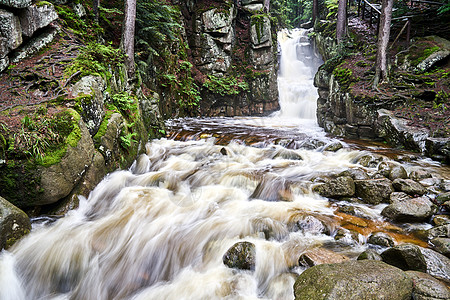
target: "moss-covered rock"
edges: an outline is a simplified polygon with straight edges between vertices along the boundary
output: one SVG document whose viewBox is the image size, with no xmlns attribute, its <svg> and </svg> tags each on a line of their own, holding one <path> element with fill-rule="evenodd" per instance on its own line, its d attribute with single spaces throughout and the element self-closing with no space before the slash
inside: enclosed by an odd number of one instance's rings
<svg viewBox="0 0 450 300">
<path fill-rule="evenodd" d="M 411 299 L 412 289 L 413 288 L 412 281 L 403 271 L 379 261 L 369 260 L 364 260 L 360 261 L 352 261 L 335 264 L 325 264 L 312 267 L 308 269 L 299 276 L 294 285 L 295 300 L 348 299 L 352 299 L 356 300 L 363 299 L 374 299 L 407 300 Z"/>
<path fill-rule="evenodd" d="M 0 250 L 5 248 L 6 249 L 13 245 L 13 244 L 23 236 L 29 233 L 31 229 L 31 224 L 29 219 L 27 215 L 21 210 L 13 205 L 1 196 L 0 199 Z"/>
</svg>

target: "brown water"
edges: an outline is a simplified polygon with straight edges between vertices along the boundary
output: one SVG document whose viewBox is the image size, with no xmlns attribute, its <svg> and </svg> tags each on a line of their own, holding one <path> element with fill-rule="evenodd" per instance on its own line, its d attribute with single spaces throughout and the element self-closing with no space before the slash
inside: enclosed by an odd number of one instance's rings
<svg viewBox="0 0 450 300">
<path fill-rule="evenodd" d="M 329 200 L 312 192 L 313 179 L 357 167 L 372 175 L 378 169 L 358 165 L 358 158 L 372 152 L 387 154 L 385 161 L 403 155 L 413 156 L 413 162 L 403 164 L 408 172 L 424 167 L 435 172 L 435 178 L 446 176 L 448 170 L 435 163 L 407 153 L 401 153 L 378 145 L 340 141 L 345 147 L 337 152 L 322 151 L 327 145 L 337 142 L 317 127 L 314 116 L 298 118 L 282 113 L 266 118 L 181 119 L 168 121 L 168 139 L 153 140 L 129 170 L 117 171 L 107 176 L 86 199 L 80 199 L 80 207 L 52 223 L 35 222 L 33 232 L 11 249 L 0 254 L 0 299 L 84 299 L 293 299 L 293 285 L 296 276 L 304 270 L 298 263 L 299 255 L 320 246 L 353 258 L 369 247 L 366 242 L 368 236 L 375 231 L 388 232 L 399 243 L 407 241 L 427 246 L 411 234 L 407 226 L 389 224 L 379 215 L 385 204 L 374 206 Z M 232 245 L 241 241 L 252 242 L 256 248 L 255 271 L 234 270 L 224 266 L 222 257 Z M 364 218 L 348 215 L 337 210 L 344 205 L 357 206 L 364 214 Z M 348 233 L 340 241 L 334 238 L 339 228 L 355 230 L 355 239 Z M 288 78 L 293 97 L 301 98 L 302 90 L 291 86 L 295 80 Z M 301 80 L 302 89 L 309 82 L 312 92 L 311 77 Z M 304 44 L 304 33 L 297 40 Z"/>
</svg>

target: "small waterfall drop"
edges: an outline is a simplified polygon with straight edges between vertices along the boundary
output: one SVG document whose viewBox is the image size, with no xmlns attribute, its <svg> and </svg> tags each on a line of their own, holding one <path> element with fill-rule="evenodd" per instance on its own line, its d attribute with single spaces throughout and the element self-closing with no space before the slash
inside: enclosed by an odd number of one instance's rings
<svg viewBox="0 0 450 300">
<path fill-rule="evenodd" d="M 320 57 L 316 52 L 308 36 L 309 30 L 301 29 L 296 29 L 291 31 L 284 30 L 278 33 L 278 41 L 281 53 L 279 68 L 278 85 L 279 95 L 280 111 L 276 113 L 275 117 L 286 118 L 298 118 L 303 119 L 316 120 L 316 101 L 318 97 L 317 89 L 313 84 L 314 76 L 318 68 L 323 62 Z"/>
</svg>

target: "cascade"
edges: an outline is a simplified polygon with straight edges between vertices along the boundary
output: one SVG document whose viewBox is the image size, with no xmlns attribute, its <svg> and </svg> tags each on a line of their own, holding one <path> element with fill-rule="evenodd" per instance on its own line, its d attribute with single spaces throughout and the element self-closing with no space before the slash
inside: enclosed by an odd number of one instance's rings
<svg viewBox="0 0 450 300">
<path fill-rule="evenodd" d="M 343 214 L 337 214 L 337 204 L 313 192 L 314 181 L 353 168 L 375 173 L 377 168 L 360 166 L 357 162 L 369 149 L 347 147 L 337 152 L 323 151 L 326 145 L 335 141 L 325 135 L 315 122 L 313 108 L 317 97 L 312 82 L 313 73 L 319 62 L 305 39 L 306 31 L 298 31 L 281 34 L 280 113 L 266 118 L 227 118 L 170 120 L 167 125 L 171 133 L 169 138 L 151 141 L 129 170 L 112 172 L 85 198 L 80 199 L 80 206 L 62 218 L 34 222 L 32 232 L 11 249 L 0 254 L 0 300 L 57 299 L 107 300 L 112 299 L 293 299 L 294 278 L 306 268 L 297 264 L 300 254 L 320 246 L 353 258 L 367 248 L 366 235 L 360 234 L 356 240 L 348 233 L 335 240 L 337 229 L 348 223 Z M 230 247 L 244 241 L 254 244 L 254 270 L 237 270 L 226 266 L 222 260 Z M 368 220 L 367 230 L 380 231 L 384 223 L 379 213 L 386 204 L 372 205 L 344 202 L 348 206 L 356 207 Z M 307 57 L 306 61 L 299 60 L 298 56 Z"/>
</svg>

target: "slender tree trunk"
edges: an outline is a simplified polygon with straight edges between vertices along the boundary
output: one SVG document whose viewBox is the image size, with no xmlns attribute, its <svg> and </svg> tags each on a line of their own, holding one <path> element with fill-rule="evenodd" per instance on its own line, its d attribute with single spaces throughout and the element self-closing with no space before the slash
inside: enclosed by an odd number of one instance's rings
<svg viewBox="0 0 450 300">
<path fill-rule="evenodd" d="M 337 19 L 336 38 L 339 43 L 343 38 L 344 38 L 347 33 L 347 0 L 339 0 L 338 5 Z"/>
<path fill-rule="evenodd" d="M 387 50 L 390 34 L 390 29 L 392 14 L 393 0 L 382 0 L 382 4 L 379 28 L 377 46 L 377 52 L 375 78 L 374 77 L 373 87 L 376 88 L 381 80 L 382 81 L 388 82 L 388 73 Z"/>
<path fill-rule="evenodd" d="M 312 8 L 312 21 L 313 25 L 315 24 L 316 20 L 318 17 L 318 7 L 319 5 L 318 0 L 313 0 L 312 5 L 313 3 Z"/>
<path fill-rule="evenodd" d="M 270 4 L 270 0 L 264 0 L 264 10 L 266 13 L 269 12 Z"/>
<path fill-rule="evenodd" d="M 126 54 L 125 63 L 127 70 L 128 75 L 130 79 L 134 77 L 135 73 L 134 48 L 135 29 L 136 11 L 136 0 L 125 0 L 125 14 L 124 18 L 122 34 L 121 47 L 125 54 Z"/>
<path fill-rule="evenodd" d="M 93 0 L 93 11 L 96 24 L 97 22 L 98 24 L 99 18 L 99 8 L 100 0 Z"/>
</svg>

